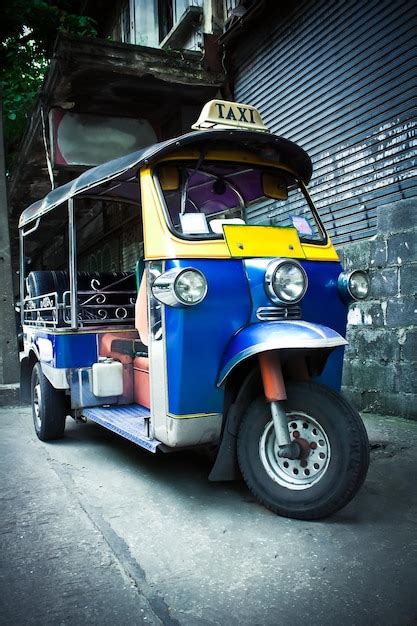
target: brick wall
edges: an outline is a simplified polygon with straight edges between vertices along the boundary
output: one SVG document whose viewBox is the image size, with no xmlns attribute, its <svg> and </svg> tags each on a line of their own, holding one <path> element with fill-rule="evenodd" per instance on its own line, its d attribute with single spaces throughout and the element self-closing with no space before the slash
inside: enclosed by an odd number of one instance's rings
<svg viewBox="0 0 417 626">
<path fill-rule="evenodd" d="M 343 378 L 343 391 L 359 409 L 417 419 L 417 200 L 403 200 L 380 208 L 377 215 L 377 235 L 370 240 L 344 245 L 338 250 L 345 270 L 358 269 L 368 269 L 372 282 L 370 298 L 366 301 L 352 304 L 349 312 L 348 345 L 345 355 Z"/>
</svg>

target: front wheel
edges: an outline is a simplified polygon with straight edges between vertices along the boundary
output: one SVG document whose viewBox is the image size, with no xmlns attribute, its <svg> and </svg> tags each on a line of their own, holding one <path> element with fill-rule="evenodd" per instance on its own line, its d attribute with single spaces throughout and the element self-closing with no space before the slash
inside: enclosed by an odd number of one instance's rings
<svg viewBox="0 0 417 626">
<path fill-rule="evenodd" d="M 31 390 L 32 412 L 35 430 L 39 439 L 43 441 L 48 441 L 62 438 L 64 434 L 66 414 L 65 392 L 54 388 L 45 376 L 42 370 L 40 363 L 36 363 L 32 371 Z"/>
<path fill-rule="evenodd" d="M 255 400 L 243 416 L 238 436 L 238 455 L 239 465 L 246 484 L 260 502 L 279 515 L 301 519 L 317 519 L 325 517 L 337 511 L 347 504 L 357 492 L 365 479 L 369 462 L 369 444 L 365 428 L 359 415 L 341 395 L 317 383 L 288 383 L 285 406 L 291 439 L 298 442 L 302 453 L 299 459 L 292 460 L 279 457 L 269 403 L 263 397 Z"/>
</svg>

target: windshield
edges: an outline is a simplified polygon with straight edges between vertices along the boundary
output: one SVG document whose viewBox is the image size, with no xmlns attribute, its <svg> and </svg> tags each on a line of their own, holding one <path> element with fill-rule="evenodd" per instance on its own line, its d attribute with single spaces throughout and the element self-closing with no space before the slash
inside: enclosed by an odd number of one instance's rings
<svg viewBox="0 0 417 626">
<path fill-rule="evenodd" d="M 301 241 L 319 243 L 325 242 L 325 234 L 311 200 L 295 177 L 284 170 L 270 169 L 243 163 L 209 162 L 195 162 L 191 163 L 161 164 L 155 172 L 165 200 L 168 220 L 173 231 L 180 236 L 190 239 L 222 238 L 224 224 L 241 224 L 296 228 Z"/>
</svg>

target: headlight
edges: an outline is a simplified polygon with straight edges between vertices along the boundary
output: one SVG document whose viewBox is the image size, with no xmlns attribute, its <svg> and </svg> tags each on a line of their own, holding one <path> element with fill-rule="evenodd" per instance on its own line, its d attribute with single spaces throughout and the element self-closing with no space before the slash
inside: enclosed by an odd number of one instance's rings
<svg viewBox="0 0 417 626">
<path fill-rule="evenodd" d="M 349 276 L 348 286 L 351 293 L 354 298 L 359 299 L 363 299 L 367 297 L 369 293 L 370 283 L 368 275 L 361 271 L 355 271 Z"/>
<path fill-rule="evenodd" d="M 152 291 L 154 296 L 161 302 L 170 306 L 189 306 L 198 304 L 203 300 L 207 292 L 207 282 L 204 275 L 198 270 L 191 268 L 185 268 L 183 269 L 175 268 L 164 273 L 157 277 L 152 285 Z"/>
<path fill-rule="evenodd" d="M 187 269 L 180 273 L 174 282 L 174 290 L 180 301 L 187 305 L 197 304 L 203 300 L 207 291 L 207 283 L 203 274 L 193 269 Z"/>
<path fill-rule="evenodd" d="M 265 289 L 268 296 L 273 302 L 280 304 L 291 304 L 299 302 L 303 297 L 306 291 L 308 283 L 306 272 L 298 262 L 286 259 L 280 259 L 270 263 L 267 267 L 265 275 Z"/>
<path fill-rule="evenodd" d="M 369 295 L 370 287 L 370 280 L 368 274 L 361 270 L 355 270 L 351 272 L 343 272 L 339 275 L 338 282 L 338 287 L 343 299 L 346 301 L 352 300 L 360 300 L 364 299 Z"/>
</svg>

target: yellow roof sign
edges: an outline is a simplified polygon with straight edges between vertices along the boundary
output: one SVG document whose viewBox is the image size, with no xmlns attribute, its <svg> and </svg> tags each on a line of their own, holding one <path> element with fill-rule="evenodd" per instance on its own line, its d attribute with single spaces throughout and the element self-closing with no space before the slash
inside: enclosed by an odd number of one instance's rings
<svg viewBox="0 0 417 626">
<path fill-rule="evenodd" d="M 191 128 L 196 130 L 207 129 L 232 128 L 249 129 L 264 132 L 269 132 L 263 123 L 260 115 L 256 108 L 250 105 L 220 100 L 212 100 L 205 104 L 196 123 Z"/>
</svg>

